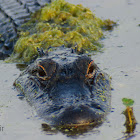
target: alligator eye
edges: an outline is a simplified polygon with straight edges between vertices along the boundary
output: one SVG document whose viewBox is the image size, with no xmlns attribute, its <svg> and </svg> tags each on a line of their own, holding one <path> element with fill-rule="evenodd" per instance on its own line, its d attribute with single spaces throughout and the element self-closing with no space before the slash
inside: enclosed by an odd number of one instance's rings
<svg viewBox="0 0 140 140">
<path fill-rule="evenodd" d="M 86 75 L 84 75 L 88 78 L 93 78 L 95 74 L 95 69 L 96 71 L 93 59 L 89 64 L 87 70 Z"/>
<path fill-rule="evenodd" d="M 38 78 L 45 81 L 50 79 L 51 77 L 55 75 L 56 70 L 57 66 L 56 68 L 57 64 L 51 59 L 43 59 L 41 60 L 40 58 L 40 62 L 39 60 L 37 64 L 37 67 L 36 71 L 37 69 L 36 75 Z"/>
<path fill-rule="evenodd" d="M 47 77 L 47 73 L 45 69 L 42 65 L 38 65 L 39 69 L 38 70 L 37 76 L 43 80 L 46 80 L 48 76 Z"/>
</svg>

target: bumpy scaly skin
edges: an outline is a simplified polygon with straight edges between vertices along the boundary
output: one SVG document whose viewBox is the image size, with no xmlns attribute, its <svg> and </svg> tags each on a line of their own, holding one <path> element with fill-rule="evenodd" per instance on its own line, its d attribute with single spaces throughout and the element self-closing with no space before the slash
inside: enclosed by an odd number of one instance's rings
<svg viewBox="0 0 140 140">
<path fill-rule="evenodd" d="M 31 12 L 32 13 L 33 13 L 37 10 L 41 8 L 41 6 L 45 5 L 47 3 L 51 1 L 49 0 L 0 0 L 0 59 L 3 59 L 11 54 L 13 50 L 14 45 L 18 37 L 17 36 L 17 27 L 21 26 L 24 23 L 30 19 Z"/>
<path fill-rule="evenodd" d="M 40 54 L 45 55 L 37 59 L 34 63 L 27 67 L 25 71 L 21 73 L 19 77 L 16 79 L 14 84 L 19 91 L 24 94 L 27 99 L 30 103 L 30 104 L 34 106 L 39 116 L 45 120 L 48 124 L 53 125 L 62 125 L 81 124 L 85 124 L 90 123 L 97 124 L 103 121 L 106 115 L 110 111 L 111 89 L 110 82 L 110 78 L 107 74 L 100 70 L 97 66 L 91 59 L 91 58 L 84 54 L 80 55 L 74 53 L 74 51 L 68 48 L 60 47 L 53 51 L 48 54 L 40 53 Z"/>
</svg>

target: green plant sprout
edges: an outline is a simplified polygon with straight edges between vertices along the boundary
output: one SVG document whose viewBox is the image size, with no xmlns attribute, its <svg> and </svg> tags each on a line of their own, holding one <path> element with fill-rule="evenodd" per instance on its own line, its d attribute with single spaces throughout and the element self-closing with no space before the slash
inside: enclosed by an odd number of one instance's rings
<svg viewBox="0 0 140 140">
<path fill-rule="evenodd" d="M 125 111 L 122 113 L 125 115 L 126 119 L 125 124 L 124 124 L 126 128 L 126 133 L 133 133 L 136 127 L 137 122 L 136 121 L 133 110 L 133 107 L 130 106 L 133 106 L 134 102 L 134 100 L 126 98 L 123 98 L 122 101 L 123 103 L 126 107 Z"/>
<path fill-rule="evenodd" d="M 126 98 L 123 98 L 122 100 L 123 104 L 127 107 L 133 106 L 134 102 L 134 100 Z"/>
</svg>

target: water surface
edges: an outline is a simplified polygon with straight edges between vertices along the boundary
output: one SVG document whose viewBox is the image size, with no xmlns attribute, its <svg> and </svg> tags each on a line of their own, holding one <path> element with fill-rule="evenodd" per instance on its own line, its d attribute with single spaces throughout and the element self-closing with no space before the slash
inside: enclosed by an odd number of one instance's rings
<svg viewBox="0 0 140 140">
<path fill-rule="evenodd" d="M 85 7 L 89 7 L 98 17 L 105 19 L 109 18 L 116 21 L 119 25 L 111 32 L 106 32 L 105 34 L 106 38 L 102 42 L 104 45 L 104 49 L 103 53 L 99 53 L 92 57 L 96 63 L 98 63 L 99 67 L 105 71 L 112 76 L 112 85 L 114 89 L 112 92 L 112 112 L 107 116 L 107 120 L 98 128 L 92 129 L 85 133 L 81 135 L 72 137 L 67 135 L 60 132 L 56 132 L 55 134 L 43 132 L 40 124 L 44 121 L 37 117 L 36 113 L 32 107 L 28 103 L 25 99 L 19 99 L 17 91 L 13 89 L 13 83 L 20 73 L 20 69 L 17 69 L 16 64 L 6 64 L 0 61 L 0 121 L 0 127 L 3 127 L 3 131 L 0 131 L 0 139 L 3 140 L 32 140 L 30 139 L 39 140 L 47 140 L 45 139 L 54 140 L 66 140 L 70 139 L 87 140 L 94 140 L 92 139 L 101 140 L 114 140 L 125 139 L 124 135 L 125 129 L 124 125 L 125 119 L 124 115 L 121 114 L 125 108 L 121 101 L 123 97 L 132 98 L 135 102 L 134 107 L 134 111 L 136 119 L 138 123 L 133 137 L 130 138 L 136 140 L 140 139 L 140 100 L 139 102 L 140 96 L 140 44 L 140 27 L 137 25 L 140 24 L 140 0 L 75 0 L 66 0 L 72 3 L 77 4 L 82 3 Z"/>
</svg>

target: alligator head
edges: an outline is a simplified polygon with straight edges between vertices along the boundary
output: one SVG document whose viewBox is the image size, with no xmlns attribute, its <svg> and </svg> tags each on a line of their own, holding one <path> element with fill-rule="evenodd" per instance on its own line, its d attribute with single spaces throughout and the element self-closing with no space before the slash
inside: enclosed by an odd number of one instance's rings
<svg viewBox="0 0 140 140">
<path fill-rule="evenodd" d="M 24 94 L 27 99 L 30 103 L 30 104 L 34 106 L 36 110 L 38 115 L 45 120 L 48 124 L 53 125 L 83 125 L 92 123 L 97 124 L 103 121 L 106 115 L 110 110 L 110 99 L 111 93 L 110 78 L 107 74 L 100 70 L 90 57 L 84 54 L 80 55 L 74 53 L 72 49 L 61 47 L 45 55 L 43 52 L 41 53 L 43 56 L 39 58 L 32 64 L 26 68 L 15 81 L 14 84 L 18 90 Z"/>
</svg>

